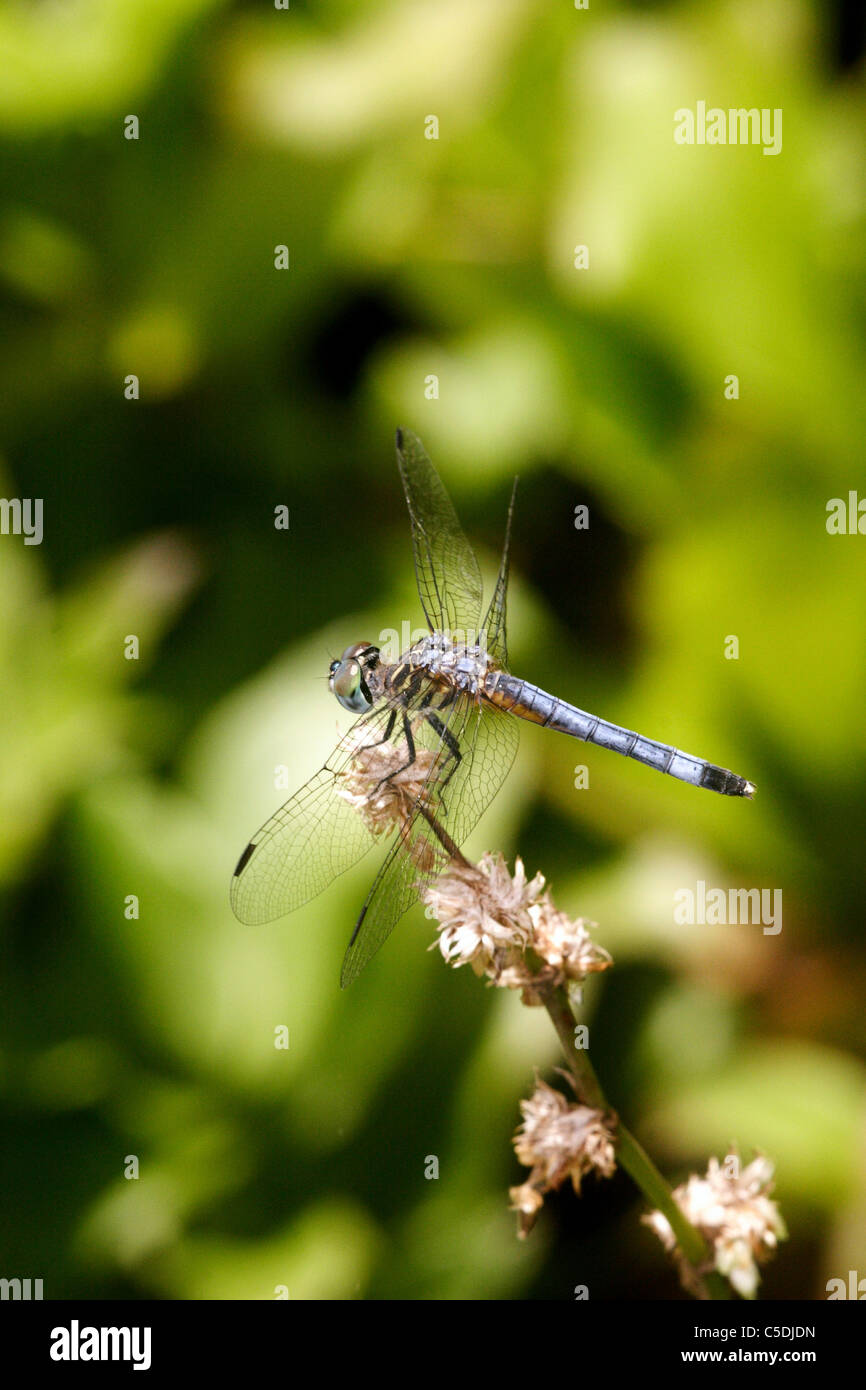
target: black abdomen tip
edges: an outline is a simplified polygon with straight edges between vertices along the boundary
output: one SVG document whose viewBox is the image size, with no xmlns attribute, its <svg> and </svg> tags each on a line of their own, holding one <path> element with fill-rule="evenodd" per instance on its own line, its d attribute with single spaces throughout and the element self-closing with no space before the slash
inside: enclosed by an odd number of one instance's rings
<svg viewBox="0 0 866 1390">
<path fill-rule="evenodd" d="M 755 785 L 746 779 L 725 769 L 715 766 L 707 766 L 702 775 L 700 785 L 725 795 L 745 797 L 751 799 L 754 795 L 756 789 Z"/>
</svg>

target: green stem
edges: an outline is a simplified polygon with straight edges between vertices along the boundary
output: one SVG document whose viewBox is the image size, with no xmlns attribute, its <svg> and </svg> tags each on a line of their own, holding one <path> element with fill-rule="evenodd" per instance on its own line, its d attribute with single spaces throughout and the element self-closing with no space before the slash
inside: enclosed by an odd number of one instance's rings
<svg viewBox="0 0 866 1390">
<path fill-rule="evenodd" d="M 701 1234 L 687 1219 L 674 1199 L 668 1184 L 634 1136 L 618 1120 L 617 1127 L 619 1161 L 654 1209 L 658 1209 L 667 1219 L 687 1260 L 696 1268 L 704 1264 L 708 1257 L 708 1248 Z M 611 1108 L 585 1049 L 575 1048 L 575 1019 L 565 988 L 560 987 L 552 993 L 545 1005 L 559 1037 L 573 1079 L 578 1099 L 587 1106 L 610 1112 Z M 730 1286 L 726 1280 L 714 1270 L 703 1276 L 705 1286 L 711 1299 L 724 1300 L 731 1298 Z"/>
</svg>

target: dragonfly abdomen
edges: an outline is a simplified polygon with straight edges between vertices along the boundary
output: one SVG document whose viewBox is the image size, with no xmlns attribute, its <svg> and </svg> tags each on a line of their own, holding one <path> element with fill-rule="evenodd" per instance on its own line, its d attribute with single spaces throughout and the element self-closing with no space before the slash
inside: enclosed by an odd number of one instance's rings
<svg viewBox="0 0 866 1390">
<path fill-rule="evenodd" d="M 752 783 L 734 773 L 581 710 L 518 678 L 502 673 L 497 673 L 490 681 L 485 693 L 492 702 L 527 720 L 617 752 L 685 782 L 729 795 L 751 797 L 756 789 Z"/>
</svg>

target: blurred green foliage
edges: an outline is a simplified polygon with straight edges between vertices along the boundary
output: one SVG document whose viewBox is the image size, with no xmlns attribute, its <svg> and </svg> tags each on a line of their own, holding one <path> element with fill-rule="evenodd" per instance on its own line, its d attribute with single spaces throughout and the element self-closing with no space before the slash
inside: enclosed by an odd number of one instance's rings
<svg viewBox="0 0 866 1390">
<path fill-rule="evenodd" d="M 674 1180 L 734 1143 L 772 1155 L 790 1240 L 764 1279 L 769 1297 L 822 1297 L 827 1278 L 866 1272 L 866 1033 L 864 1029 L 864 538 L 827 535 L 826 502 L 864 484 L 864 81 L 834 45 L 837 8 L 793 0 L 572 7 L 531 0 L 322 0 L 290 8 L 196 0 L 8 4 L 0 10 L 4 79 L 0 103 L 0 443 L 4 495 L 45 499 L 43 546 L 2 535 L 0 874 L 3 886 L 2 1275 L 44 1278 L 46 1296 L 269 1298 L 280 1284 L 294 1297 L 569 1297 L 580 1282 L 596 1297 L 677 1297 L 676 1281 L 624 1177 L 551 1200 L 528 1244 L 517 1245 L 506 1187 L 520 1178 L 509 1142 L 534 1071 L 558 1059 L 548 1020 L 429 956 L 430 924 L 413 912 L 351 992 L 338 990 L 340 956 L 373 867 L 368 860 L 294 918 L 254 931 L 233 920 L 226 889 L 239 849 L 279 801 L 274 768 L 299 785 L 331 750 L 339 719 L 323 679 L 331 652 L 419 616 L 391 439 L 398 422 L 424 437 L 490 574 L 499 547 L 511 474 L 521 473 L 510 614 L 512 667 L 576 703 L 736 769 L 759 783 L 754 805 L 710 796 L 528 727 L 516 770 L 469 847 L 501 849 L 551 878 L 559 906 L 594 919 L 617 968 L 587 994 L 594 1058 L 611 1098 Z M 673 112 L 697 101 L 784 109 L 784 151 L 675 146 Z M 672 895 L 696 883 L 783 888 L 784 929 L 675 925 Z M 140 637 L 141 660 L 123 659 L 127 634 Z M 128 373 L 140 376 L 141 400 L 123 398 Z M 590 531 L 573 528 L 578 504 L 590 505 Z M 288 533 L 272 526 L 277 505 L 291 508 Z M 591 787 L 575 790 L 574 765 L 587 763 Z M 290 247 L 290 270 L 273 269 L 277 245 Z M 139 1181 L 123 1177 L 128 1154 L 140 1157 Z M 577 244 L 589 246 L 590 269 L 574 269 Z M 289 1027 L 289 1051 L 274 1050 L 276 1026 Z"/>
</svg>

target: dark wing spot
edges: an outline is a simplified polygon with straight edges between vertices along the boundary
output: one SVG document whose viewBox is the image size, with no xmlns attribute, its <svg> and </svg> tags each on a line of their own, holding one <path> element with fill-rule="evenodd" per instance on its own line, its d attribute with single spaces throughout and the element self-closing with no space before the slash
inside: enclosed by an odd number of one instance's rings
<svg viewBox="0 0 866 1390">
<path fill-rule="evenodd" d="M 241 855 L 234 872 L 234 877 L 238 877 L 241 873 L 251 857 L 256 847 L 254 842 L 250 842 L 246 847 Z"/>
</svg>

